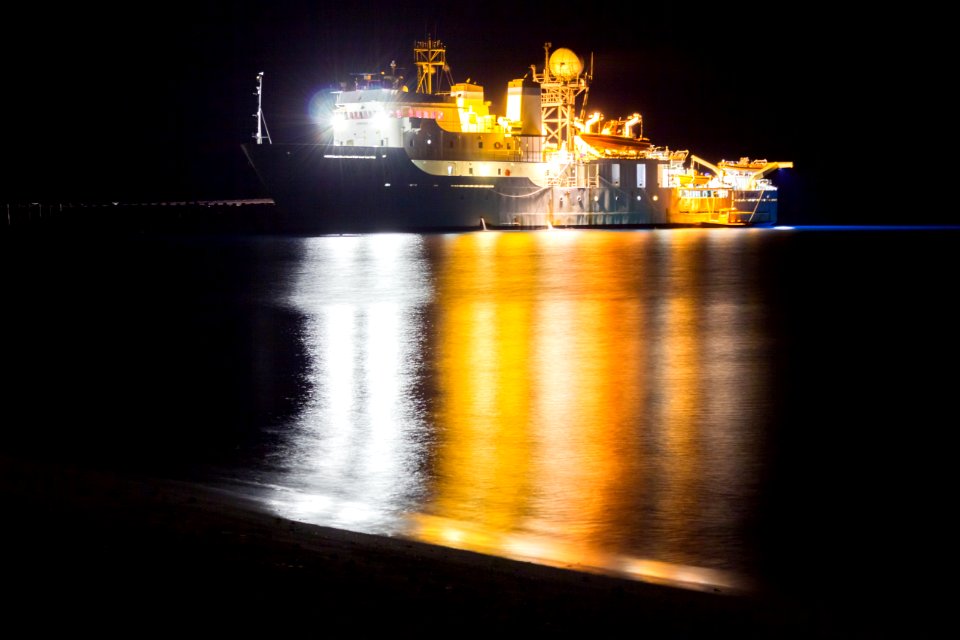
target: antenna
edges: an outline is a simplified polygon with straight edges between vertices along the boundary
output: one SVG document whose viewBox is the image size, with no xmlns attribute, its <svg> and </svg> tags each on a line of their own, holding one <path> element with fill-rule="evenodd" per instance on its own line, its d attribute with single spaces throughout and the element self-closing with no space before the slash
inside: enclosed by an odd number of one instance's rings
<svg viewBox="0 0 960 640">
<path fill-rule="evenodd" d="M 257 76 L 257 89 L 255 94 L 258 98 L 257 105 L 257 113 L 253 115 L 257 120 L 257 130 L 253 135 L 258 145 L 263 144 L 263 135 L 265 132 L 268 143 L 272 145 L 272 140 L 269 133 L 262 108 L 262 87 L 264 72 L 261 71 Z"/>
<path fill-rule="evenodd" d="M 586 73 L 586 87 L 584 90 L 584 96 L 581 105 L 580 115 L 579 117 L 581 121 L 584 121 L 586 117 L 586 110 L 589 93 L 589 85 L 592 81 L 594 68 L 594 53 L 591 51 L 590 58 L 590 68 L 588 73 Z"/>
</svg>

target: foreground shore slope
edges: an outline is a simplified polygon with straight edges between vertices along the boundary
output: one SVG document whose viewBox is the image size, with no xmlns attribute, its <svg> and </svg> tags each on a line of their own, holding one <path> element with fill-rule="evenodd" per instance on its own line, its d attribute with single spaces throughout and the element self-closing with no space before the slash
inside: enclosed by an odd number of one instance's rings
<svg viewBox="0 0 960 640">
<path fill-rule="evenodd" d="M 656 632 L 671 637 L 735 632 L 750 637 L 833 635 L 835 619 L 772 598 L 717 595 L 535 565 L 399 539 L 355 533 L 285 520 L 263 512 L 253 502 L 211 487 L 0 457 L 0 495 L 9 513 L 2 533 L 7 580 L 14 588 L 5 608 L 42 629 L 94 629 L 109 632 L 143 631 L 203 627 L 244 632 L 258 629 L 321 634 L 351 632 L 424 632 L 430 635 L 500 630 L 570 633 Z"/>
</svg>

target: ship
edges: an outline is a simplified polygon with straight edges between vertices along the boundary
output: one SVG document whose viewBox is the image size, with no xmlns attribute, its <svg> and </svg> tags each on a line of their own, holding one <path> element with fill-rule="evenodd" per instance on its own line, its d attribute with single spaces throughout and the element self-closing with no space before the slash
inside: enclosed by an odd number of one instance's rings
<svg viewBox="0 0 960 640">
<path fill-rule="evenodd" d="M 777 223 L 778 190 L 768 176 L 776 170 L 793 167 L 791 162 L 742 159 L 712 163 L 686 151 L 655 145 L 643 135 L 641 114 L 605 120 L 598 112 L 587 117 L 585 107 L 594 69 L 570 49 L 544 44 L 544 66 L 531 65 L 526 76 L 508 82 L 504 115 L 493 114 L 481 84 L 452 81 L 443 41 L 430 37 L 413 43 L 416 86 L 406 84 L 393 62 L 390 71 L 356 74 L 336 90 L 331 120 L 316 134 L 328 136 L 320 143 L 272 143 L 261 109 L 262 72 L 259 76 L 256 141 L 242 145 L 247 158 L 281 212 L 283 229 L 308 233 L 426 232 L 451 230 L 687 226 L 769 226 Z"/>
</svg>

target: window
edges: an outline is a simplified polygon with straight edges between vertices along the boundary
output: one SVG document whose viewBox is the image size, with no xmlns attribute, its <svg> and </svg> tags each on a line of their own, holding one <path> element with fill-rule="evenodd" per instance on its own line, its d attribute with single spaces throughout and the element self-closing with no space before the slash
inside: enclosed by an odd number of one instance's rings
<svg viewBox="0 0 960 640">
<path fill-rule="evenodd" d="M 645 188 L 646 184 L 646 165 L 642 163 L 638 163 L 636 166 L 636 186 L 639 188 Z"/>
<path fill-rule="evenodd" d="M 611 165 L 611 181 L 614 186 L 620 186 L 620 164 L 616 163 Z"/>
</svg>

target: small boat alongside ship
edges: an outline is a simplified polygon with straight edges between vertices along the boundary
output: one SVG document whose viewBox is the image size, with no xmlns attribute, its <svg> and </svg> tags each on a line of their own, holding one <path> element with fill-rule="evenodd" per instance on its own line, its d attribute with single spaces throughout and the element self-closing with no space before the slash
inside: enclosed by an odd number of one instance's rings
<svg viewBox="0 0 960 640">
<path fill-rule="evenodd" d="M 450 80 L 444 44 L 429 38 L 413 46 L 418 81 L 414 90 L 404 84 L 394 65 L 386 72 L 355 75 L 351 84 L 338 91 L 331 123 L 332 142 L 321 144 L 276 144 L 262 134 L 260 109 L 255 143 L 244 145 L 245 154 L 285 216 L 285 227 L 295 231 L 330 233 L 560 227 L 630 227 L 702 224 L 728 226 L 773 225 L 777 220 L 777 188 L 767 176 L 775 170 L 792 167 L 790 162 L 743 159 L 713 164 L 685 151 L 656 146 L 643 135 L 641 114 L 609 120 L 582 113 L 593 74 L 571 50 L 544 45 L 544 66 L 508 83 L 505 115 L 492 114 L 481 85 Z"/>
</svg>

